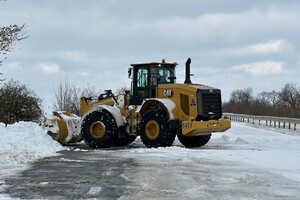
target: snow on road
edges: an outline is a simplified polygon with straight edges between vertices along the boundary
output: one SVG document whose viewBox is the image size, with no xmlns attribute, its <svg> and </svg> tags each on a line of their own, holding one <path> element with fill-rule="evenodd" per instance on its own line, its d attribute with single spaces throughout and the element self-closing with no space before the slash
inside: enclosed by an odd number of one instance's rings
<svg viewBox="0 0 300 200">
<path fill-rule="evenodd" d="M 0 193 L 5 187 L 5 183 L 3 180 L 5 177 L 18 172 L 27 168 L 29 163 L 43 157 L 56 155 L 58 151 L 65 149 L 50 137 L 47 133 L 42 127 L 35 123 L 29 122 L 21 122 L 5 127 L 4 123 L 0 123 L 0 135 L 1 139 L 0 154 Z M 0 195 L 1 199 L 4 198 Z"/>
<path fill-rule="evenodd" d="M 207 158 L 211 158 L 230 161 L 237 161 L 254 166 L 258 168 L 263 168 L 270 172 L 272 172 L 283 175 L 300 183 L 300 133 L 293 131 L 292 132 L 287 129 L 272 129 L 262 126 L 258 128 L 244 123 L 233 122 L 230 130 L 225 133 L 218 134 L 214 134 L 211 141 L 201 152 L 201 156 Z"/>
<path fill-rule="evenodd" d="M 259 128 L 246 124 L 233 121 L 231 129 L 223 133 L 214 133 L 211 140 L 205 147 L 193 149 L 186 149 L 176 140 L 174 147 L 166 148 L 148 149 L 142 145 L 139 138 L 128 148 L 116 150 L 120 156 L 130 156 L 134 155 L 137 160 L 141 162 L 150 162 L 148 158 L 155 160 L 154 158 L 163 158 L 167 162 L 180 162 L 177 158 L 184 158 L 183 163 L 191 163 L 200 162 L 204 159 L 216 163 L 224 163 L 225 167 L 228 163 L 232 163 L 236 164 L 242 168 L 246 166 L 254 171 L 261 172 L 256 176 L 260 176 L 262 172 L 286 177 L 289 180 L 294 183 L 300 183 L 300 132 L 281 129 L 272 129 L 261 126 Z M 57 151 L 65 149 L 51 139 L 41 127 L 36 124 L 23 122 L 6 127 L 0 123 L 1 146 L 0 149 L 0 193 L 5 184 L 3 180 L 4 176 L 8 176 L 12 171 L 8 169 L 15 167 L 22 166 L 27 163 L 43 157 L 55 155 Z M 236 180 L 228 177 L 221 181 L 227 182 L 231 182 Z M 75 147 L 74 151 L 86 151 L 86 149 L 76 149 Z M 194 192 L 190 191 L 191 196 Z M 102 152 L 107 150 L 98 150 Z M 125 173 L 123 177 L 127 177 Z"/>
<path fill-rule="evenodd" d="M 203 158 L 215 161 L 229 161 L 240 162 L 257 168 L 261 168 L 274 173 L 282 175 L 300 183 L 300 132 L 283 129 L 268 128 L 263 126 L 255 127 L 249 124 L 237 122 L 232 122 L 232 128 L 225 132 L 213 134 L 211 139 L 208 144 L 200 148 L 192 149 L 186 149 L 176 139 L 174 146 L 169 148 L 147 149 L 136 149 L 130 150 L 145 156 L 145 154 L 161 156 L 159 155 L 168 154 L 180 155 L 181 154 L 186 155 L 187 159 L 198 158 Z M 141 140 L 136 140 L 135 143 L 141 143 Z"/>
</svg>

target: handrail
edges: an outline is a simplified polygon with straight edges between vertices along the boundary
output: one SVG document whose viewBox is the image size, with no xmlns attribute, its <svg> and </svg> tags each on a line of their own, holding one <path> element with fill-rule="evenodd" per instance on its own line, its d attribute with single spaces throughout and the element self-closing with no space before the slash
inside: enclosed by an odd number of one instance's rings
<svg viewBox="0 0 300 200">
<path fill-rule="evenodd" d="M 288 124 L 288 128 L 291 129 L 291 124 L 295 125 L 294 126 L 294 130 L 296 130 L 296 125 L 299 124 L 300 124 L 300 119 L 298 118 L 277 117 L 271 116 L 265 116 L 251 115 L 241 114 L 227 113 L 223 113 L 224 116 L 228 116 L 232 121 L 238 121 L 251 123 L 255 124 L 255 120 L 258 120 L 258 124 L 261 125 L 261 121 L 265 121 L 267 127 L 268 125 L 281 128 L 280 127 L 286 128 L 286 123 Z"/>
</svg>

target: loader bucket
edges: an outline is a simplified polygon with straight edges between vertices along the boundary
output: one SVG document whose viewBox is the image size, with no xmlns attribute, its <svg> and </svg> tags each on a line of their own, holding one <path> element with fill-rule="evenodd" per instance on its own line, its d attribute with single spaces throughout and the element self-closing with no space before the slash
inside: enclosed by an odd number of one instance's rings
<svg viewBox="0 0 300 200">
<path fill-rule="evenodd" d="M 78 125 L 79 125 L 80 117 L 69 112 L 65 111 L 55 111 L 54 113 L 53 111 L 53 116 L 49 117 L 45 120 L 44 126 L 48 129 L 48 133 L 53 139 L 57 141 L 63 145 L 79 142 L 81 140 L 81 136 L 80 131 Z"/>
</svg>

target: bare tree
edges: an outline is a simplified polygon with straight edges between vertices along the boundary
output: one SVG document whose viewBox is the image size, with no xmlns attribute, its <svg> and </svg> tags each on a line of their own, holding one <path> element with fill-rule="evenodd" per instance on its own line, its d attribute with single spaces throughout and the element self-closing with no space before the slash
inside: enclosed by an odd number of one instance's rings
<svg viewBox="0 0 300 200">
<path fill-rule="evenodd" d="M 24 30 L 25 24 L 21 25 L 21 26 L 14 24 L 15 25 L 3 26 L 5 27 L 0 27 L 0 50 L 1 54 L 5 54 L 13 49 L 13 47 L 16 43 L 17 42 L 24 39 L 28 37 L 28 35 L 26 35 L 22 32 L 23 28 Z"/>
<path fill-rule="evenodd" d="M 83 97 L 90 97 L 97 98 L 101 91 L 97 91 L 95 87 L 93 86 L 88 85 L 85 87 L 77 87 L 75 83 L 71 83 L 67 78 L 63 81 L 60 81 L 58 85 L 54 90 L 55 96 L 55 101 L 53 105 L 53 109 L 57 111 L 68 111 L 74 114 L 80 115 L 79 114 L 80 108 L 80 98 Z"/>
<path fill-rule="evenodd" d="M 63 110 L 70 111 L 71 111 L 71 108 L 72 98 L 74 91 L 77 92 L 76 87 L 73 83 L 72 86 L 67 79 L 66 78 L 64 82 L 60 81 L 57 87 L 54 91 L 55 95 L 55 102 L 53 106 L 54 110 L 65 111 Z"/>
<path fill-rule="evenodd" d="M 128 89 L 126 85 L 124 85 L 124 86 L 117 89 L 115 93 L 115 95 L 123 94 L 128 91 L 130 91 L 129 87 Z"/>
<path fill-rule="evenodd" d="M 266 105 L 264 106 L 269 106 L 274 107 L 278 106 L 279 99 L 278 96 L 278 92 L 277 92 L 273 90 L 272 92 L 265 92 L 265 91 L 258 94 L 256 98 L 260 103 L 261 104 Z"/>
<path fill-rule="evenodd" d="M 268 105 L 270 101 L 269 97 L 269 93 L 267 92 L 262 92 L 258 94 L 257 99 L 262 105 Z"/>
<path fill-rule="evenodd" d="M 293 117 L 299 117 L 299 113 L 298 112 L 300 105 L 300 89 L 296 88 L 296 85 L 292 83 L 287 83 L 281 90 L 279 93 L 279 99 L 281 102 L 283 106 L 287 107 L 290 111 Z"/>
<path fill-rule="evenodd" d="M 5 26 L 0 26 L 0 67 L 2 66 L 3 62 L 6 58 L 6 54 L 12 50 L 15 44 L 19 41 L 24 39 L 28 37 L 23 31 L 25 24 L 21 25 L 11 24 L 13 25 Z M 3 1 L 7 1 L 5 0 L 0 0 Z M 0 73 L 1 76 L 3 74 L 1 73 Z M 0 79 L 0 81 L 4 81 L 2 80 Z"/>
<path fill-rule="evenodd" d="M 247 88 L 243 89 L 240 89 L 234 90 L 231 94 L 230 102 L 234 103 L 249 104 L 253 99 L 253 89 L 251 88 Z"/>
<path fill-rule="evenodd" d="M 3 62 L 6 58 L 6 54 L 12 50 L 15 44 L 19 41 L 24 39 L 28 37 L 23 31 L 25 24 L 21 25 L 21 26 L 14 24 L 12 25 L 0 27 L 0 67 L 3 63 Z M 1 73 L 0 73 L 1 76 L 3 74 Z"/>
<path fill-rule="evenodd" d="M 267 94 L 269 103 L 273 105 L 273 107 L 277 107 L 275 106 L 278 105 L 279 97 L 278 96 L 278 92 L 277 92 L 273 90 L 272 92 L 268 92 Z"/>
</svg>

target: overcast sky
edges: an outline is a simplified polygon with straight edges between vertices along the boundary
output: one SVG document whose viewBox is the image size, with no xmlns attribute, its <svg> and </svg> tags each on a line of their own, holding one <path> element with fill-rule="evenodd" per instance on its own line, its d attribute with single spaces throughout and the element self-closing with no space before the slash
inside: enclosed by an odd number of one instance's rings
<svg viewBox="0 0 300 200">
<path fill-rule="evenodd" d="M 201 83 L 222 89 L 223 100 L 229 100 L 232 90 L 250 87 L 257 93 L 264 91 L 280 90 L 285 83 L 292 82 L 300 87 L 300 1 L 253 0 L 249 1 L 237 0 L 187 0 L 183 1 L 163 0 L 144 1 L 140 0 L 92 0 L 86 1 L 80 0 L 38 0 L 34 1 L 26 0 L 9 0 L 0 2 L 0 26 L 26 23 L 26 31 L 29 37 L 16 45 L 15 49 L 10 53 L 0 69 L 6 79 L 12 78 L 28 85 L 42 98 L 49 104 L 54 101 L 54 89 L 57 85 L 58 81 L 66 78 L 80 86 L 93 85 L 99 89 L 116 89 L 123 86 L 130 87 L 130 82 L 127 78 L 127 70 L 131 63 L 160 61 L 163 57 L 168 62 L 175 62 L 179 63 L 177 70 L 177 82 L 184 82 L 184 63 L 189 56 L 192 60 L 191 69 L 193 83 Z"/>
</svg>

